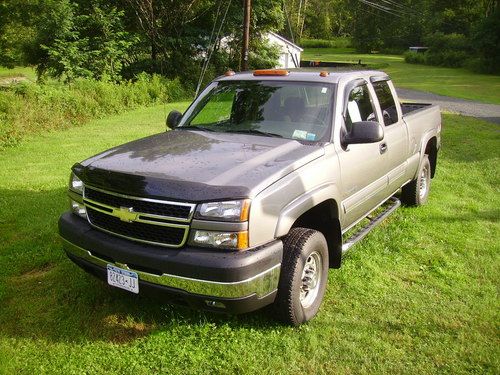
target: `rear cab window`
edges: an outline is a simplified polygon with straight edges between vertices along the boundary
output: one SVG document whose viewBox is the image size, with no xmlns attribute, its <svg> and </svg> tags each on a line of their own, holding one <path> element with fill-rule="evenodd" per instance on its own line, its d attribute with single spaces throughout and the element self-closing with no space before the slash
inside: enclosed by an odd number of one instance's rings
<svg viewBox="0 0 500 375">
<path fill-rule="evenodd" d="M 380 81 L 376 81 L 372 83 L 375 92 L 379 103 L 383 118 L 383 122 L 385 126 L 389 126 L 398 122 L 398 113 L 394 98 L 387 80 L 382 80 Z"/>
</svg>

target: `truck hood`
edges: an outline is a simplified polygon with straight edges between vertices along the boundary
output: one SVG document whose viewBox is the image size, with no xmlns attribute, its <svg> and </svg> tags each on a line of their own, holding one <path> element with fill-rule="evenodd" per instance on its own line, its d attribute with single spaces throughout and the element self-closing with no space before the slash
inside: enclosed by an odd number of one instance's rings
<svg viewBox="0 0 500 375">
<path fill-rule="evenodd" d="M 183 130 L 174 130 L 137 140 L 114 148 L 97 155 L 73 167 L 76 174 L 87 184 L 104 189 L 130 195 L 196 202 L 212 200 L 253 197 L 269 185 L 325 153 L 321 144 L 304 144 L 294 140 L 252 135 Z"/>
</svg>

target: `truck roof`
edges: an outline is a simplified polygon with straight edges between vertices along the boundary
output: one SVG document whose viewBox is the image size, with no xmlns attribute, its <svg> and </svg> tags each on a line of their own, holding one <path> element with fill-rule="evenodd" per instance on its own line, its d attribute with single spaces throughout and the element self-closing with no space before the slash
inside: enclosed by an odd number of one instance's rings
<svg viewBox="0 0 500 375">
<path fill-rule="evenodd" d="M 254 75 L 254 71 L 244 72 L 239 72 L 232 75 L 222 76 L 217 78 L 216 81 L 229 81 L 252 80 L 260 81 L 264 80 L 277 81 L 291 81 L 314 82 L 318 82 L 339 83 L 340 80 L 349 80 L 363 77 L 364 78 L 368 79 L 372 77 L 388 77 L 385 72 L 373 70 L 357 70 L 328 72 L 328 75 L 324 76 L 320 76 L 320 71 L 306 71 L 290 70 L 287 75 Z M 276 69 L 268 69 L 272 71 Z"/>
</svg>

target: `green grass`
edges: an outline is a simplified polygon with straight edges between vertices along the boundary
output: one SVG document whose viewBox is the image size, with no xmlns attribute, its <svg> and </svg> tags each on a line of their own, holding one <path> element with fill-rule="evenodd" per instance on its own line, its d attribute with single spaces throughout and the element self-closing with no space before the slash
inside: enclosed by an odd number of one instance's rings
<svg viewBox="0 0 500 375">
<path fill-rule="evenodd" d="M 263 311 L 240 316 L 217 315 L 176 307 L 108 287 L 73 265 L 63 253 L 57 234 L 57 218 L 67 208 L 66 187 L 70 165 L 121 142 L 164 130 L 164 117 L 172 108 L 183 109 L 187 103 L 143 109 L 93 122 L 86 126 L 30 138 L 18 147 L 0 151 L 0 270 L 0 373 L 13 374 L 70 374 L 93 373 L 141 374 L 160 373 L 187 374 L 326 373 L 330 374 L 417 373 L 427 374 L 500 373 L 498 276 L 499 272 L 499 132 L 492 124 L 468 118 L 445 114 L 443 129 L 443 146 L 428 205 L 420 208 L 401 208 L 348 254 L 340 270 L 331 270 L 325 300 L 318 316 L 308 324 L 298 328 L 285 327 L 275 322 L 269 312 Z"/>
<path fill-rule="evenodd" d="M 345 48 L 341 49 L 325 48 L 311 48 L 305 50 L 302 55 L 302 60 L 314 60 L 344 62 L 359 62 L 369 64 L 369 67 L 386 71 L 394 81 L 396 86 L 431 92 L 442 95 L 479 101 L 487 103 L 500 104 L 500 76 L 479 74 L 473 73 L 465 69 L 449 68 L 411 64 L 405 63 L 403 55 L 365 54 L 356 54 L 353 49 Z"/>
<path fill-rule="evenodd" d="M 34 68 L 32 67 L 22 67 L 8 68 L 1 66 L 0 67 L 0 80 L 5 79 L 3 78 L 20 77 L 25 77 L 31 81 L 36 81 L 36 73 Z"/>
</svg>

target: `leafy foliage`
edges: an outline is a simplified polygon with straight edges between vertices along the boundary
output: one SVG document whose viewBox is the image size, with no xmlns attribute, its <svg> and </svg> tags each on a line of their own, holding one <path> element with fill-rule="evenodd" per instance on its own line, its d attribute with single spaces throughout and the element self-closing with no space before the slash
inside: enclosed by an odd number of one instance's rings
<svg viewBox="0 0 500 375">
<path fill-rule="evenodd" d="M 241 27 L 243 19 L 242 0 L 17 0 L 0 0 L 0 64 L 12 66 L 25 63 L 36 65 L 40 75 L 51 75 L 69 81 L 79 77 L 90 77 L 107 80 L 132 79 L 141 72 L 156 73 L 171 77 L 180 77 L 184 84 L 195 86 L 202 70 L 206 70 L 207 80 L 230 68 L 238 71 L 241 52 Z M 429 52 L 429 63 L 451 66 L 467 65 L 483 71 L 495 71 L 498 66 L 498 0 L 252 0 L 252 12 L 250 66 L 260 68 L 274 65 L 278 54 L 264 41 L 263 34 L 268 31 L 275 31 L 297 43 L 306 38 L 329 40 L 341 37 L 352 41 L 351 45 L 359 52 L 378 52 L 400 53 L 409 47 L 427 44 L 465 42 L 469 45 L 465 48 L 454 45 L 445 51 Z"/>
<path fill-rule="evenodd" d="M 471 66 L 474 70 L 485 73 L 500 73 L 500 8 L 497 7 L 495 11 L 478 23 L 473 31 L 472 38 L 473 47 L 476 49 L 478 57 L 476 61 L 472 62 L 473 66 Z"/>
<path fill-rule="evenodd" d="M 79 126 L 92 119 L 118 113 L 124 110 L 187 98 L 187 94 L 178 80 L 169 80 L 157 75 L 148 75 L 143 73 L 138 76 L 135 82 L 123 82 L 119 84 L 100 80 L 77 78 L 69 86 L 58 83 L 44 84 L 25 83 L 5 88 L 0 93 L 0 149 L 9 146 L 15 145 L 28 134 L 36 133 L 75 126 Z"/>
<path fill-rule="evenodd" d="M 123 62 L 135 40 L 130 34 L 124 31 L 121 18 L 125 12 L 113 8 L 101 7 L 96 4 L 92 4 L 89 14 L 77 15 L 73 6 L 67 20 L 66 30 L 60 37 L 55 39 L 48 45 L 42 45 L 41 48 L 47 52 L 47 57 L 40 66 L 48 71 L 52 76 L 59 77 L 64 76 L 69 82 L 77 77 L 83 77 L 108 80 L 118 80 L 123 66 Z M 40 69 L 40 73 L 45 72 Z"/>
</svg>

